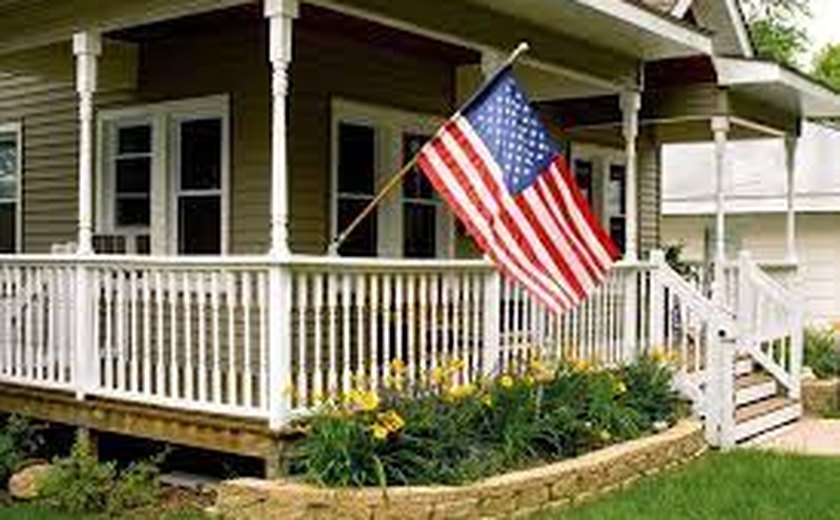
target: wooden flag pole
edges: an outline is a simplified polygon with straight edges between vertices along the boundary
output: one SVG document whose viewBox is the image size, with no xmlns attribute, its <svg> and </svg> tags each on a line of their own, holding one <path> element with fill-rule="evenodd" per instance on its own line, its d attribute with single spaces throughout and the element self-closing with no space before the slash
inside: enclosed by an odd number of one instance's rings
<svg viewBox="0 0 840 520">
<path fill-rule="evenodd" d="M 394 174 L 384 186 L 379 191 L 376 195 L 360 213 L 354 218 L 352 222 L 331 241 L 328 247 L 328 254 L 337 256 L 339 247 L 344 243 L 349 236 L 389 194 L 416 165 L 419 158 L 419 150 L 398 172 Z M 523 53 L 528 51 L 530 47 L 528 43 L 523 41 L 511 53 L 508 58 L 490 78 L 486 83 L 490 83 L 496 76 L 501 71 L 513 64 L 519 57 Z M 463 105 L 465 106 L 470 104 L 477 94 L 484 90 L 480 89 Z"/>
</svg>

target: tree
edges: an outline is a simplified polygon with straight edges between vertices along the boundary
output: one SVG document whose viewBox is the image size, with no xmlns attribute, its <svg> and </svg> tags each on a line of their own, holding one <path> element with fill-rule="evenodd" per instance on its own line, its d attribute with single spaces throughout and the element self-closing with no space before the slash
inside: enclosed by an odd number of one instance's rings
<svg viewBox="0 0 840 520">
<path fill-rule="evenodd" d="M 750 35 L 757 54 L 760 57 L 778 62 L 788 66 L 797 66 L 797 61 L 800 55 L 806 50 L 809 41 L 805 24 L 810 16 L 810 0 L 742 0 L 742 5 L 748 24 Z"/>
<path fill-rule="evenodd" d="M 814 76 L 840 92 L 840 44 L 829 44 L 822 48 L 814 58 L 814 68 L 812 73 Z"/>
</svg>

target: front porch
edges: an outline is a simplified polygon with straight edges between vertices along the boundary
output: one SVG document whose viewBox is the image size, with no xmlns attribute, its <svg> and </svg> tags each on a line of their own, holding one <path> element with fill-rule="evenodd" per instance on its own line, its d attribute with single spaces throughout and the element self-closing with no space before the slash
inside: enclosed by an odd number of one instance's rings
<svg viewBox="0 0 840 520">
<path fill-rule="evenodd" d="M 676 121 L 646 117 L 638 72 L 643 61 L 690 55 L 704 49 L 704 37 L 678 24 L 667 35 L 637 31 L 650 13 L 616 20 L 589 6 L 568 8 L 618 38 L 590 46 L 581 35 L 547 34 L 537 15 L 524 22 L 493 2 L 481 8 L 452 1 L 442 8 L 462 15 L 463 24 L 431 19 L 428 13 L 360 0 L 326 5 L 281 1 L 199 9 L 163 17 L 101 13 L 104 20 L 74 35 L 72 54 L 65 41 L 52 42 L 0 56 L 0 64 L 13 72 L 4 91 L 20 86 L 3 117 L 20 121 L 16 246 L 0 258 L 0 388 L 9 410 L 106 429 L 254 455 L 261 452 L 301 414 L 360 385 L 376 388 L 387 376 L 392 359 L 402 360 L 414 381 L 446 362 L 459 360 L 463 382 L 518 369 L 535 356 L 614 365 L 654 351 L 674 355 L 682 389 L 709 421 L 710 440 L 721 443 L 734 440 L 734 393 L 731 363 L 748 349 L 780 383 L 780 392 L 797 398 L 801 325 L 789 300 L 746 259 L 725 271 L 729 297 L 717 306 L 674 272 L 658 250 L 658 135 L 660 128 L 683 128 Z M 555 316 L 479 258 L 469 239 L 417 174 L 345 243 L 341 256 L 323 256 L 332 237 L 497 64 L 501 53 L 521 36 L 532 40 L 537 50 L 517 70 L 568 150 L 580 185 L 626 256 L 595 295 L 574 311 Z M 579 126 L 562 124 L 563 117 L 581 110 L 609 119 Z M 119 419 L 107 423 L 97 411 L 100 404 Z M 690 131 L 705 115 L 683 121 Z M 626 52 L 618 52 L 628 40 L 639 44 Z M 212 433 L 189 435 L 191 425 Z M 578 50 L 569 54 L 557 42 Z"/>
</svg>

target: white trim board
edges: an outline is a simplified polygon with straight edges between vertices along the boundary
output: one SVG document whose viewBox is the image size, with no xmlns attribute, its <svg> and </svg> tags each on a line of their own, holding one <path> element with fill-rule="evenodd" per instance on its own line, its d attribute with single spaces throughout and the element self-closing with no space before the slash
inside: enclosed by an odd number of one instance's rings
<svg viewBox="0 0 840 520">
<path fill-rule="evenodd" d="M 0 123 L 0 134 L 14 134 L 16 143 L 16 185 L 15 230 L 15 252 L 19 252 L 23 251 L 23 172 L 24 161 L 23 152 L 23 127 L 21 121 L 13 121 L 15 122 Z"/>
</svg>

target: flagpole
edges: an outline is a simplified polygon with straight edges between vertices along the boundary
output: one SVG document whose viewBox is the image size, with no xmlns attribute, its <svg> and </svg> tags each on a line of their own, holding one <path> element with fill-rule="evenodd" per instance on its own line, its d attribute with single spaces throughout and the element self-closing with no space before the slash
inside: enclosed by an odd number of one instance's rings
<svg viewBox="0 0 840 520">
<path fill-rule="evenodd" d="M 419 158 L 419 150 L 399 171 L 392 176 L 376 195 L 345 229 L 332 239 L 328 247 L 328 254 L 337 255 L 339 247 L 343 244 L 350 235 L 389 194 L 416 165 Z M 509 67 L 524 53 L 530 49 L 529 43 L 522 41 L 510 54 L 503 64 L 485 81 L 484 85 L 491 83 L 499 73 Z M 469 105 L 485 88 L 479 88 L 463 106 Z"/>
</svg>

